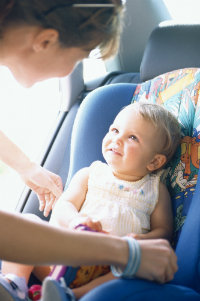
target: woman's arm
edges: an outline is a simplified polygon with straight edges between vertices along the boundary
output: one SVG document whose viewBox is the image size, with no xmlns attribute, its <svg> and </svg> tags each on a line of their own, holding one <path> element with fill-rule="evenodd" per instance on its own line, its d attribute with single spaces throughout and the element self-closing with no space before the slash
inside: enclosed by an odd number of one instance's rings
<svg viewBox="0 0 200 301">
<path fill-rule="evenodd" d="M 40 222 L 28 220 L 21 214 L 13 214 L 2 211 L 0 211 L 0 228 L 3 229 L 0 233 L 0 258 L 4 260 L 28 264 L 53 264 L 51 263 L 68 265 L 81 264 L 87 265 L 90 264 L 98 264 L 102 263 L 107 264 L 111 263 L 118 264 L 125 266 L 128 260 L 128 247 L 127 243 L 118 237 L 114 237 L 112 242 L 110 242 L 106 235 L 99 233 L 94 233 L 83 231 L 68 230 L 64 228 L 56 228 L 43 221 Z M 116 256 L 117 258 L 113 260 L 111 256 Z M 123 259 L 119 259 L 122 255 Z M 106 254 L 103 254 L 103 249 Z M 113 255 L 110 254 L 114 251 Z"/>
<path fill-rule="evenodd" d="M 123 270 L 127 266 L 129 251 L 127 241 L 119 237 L 97 233 L 82 231 L 70 231 L 63 228 L 58 229 L 45 222 L 39 222 L 28 221 L 20 215 L 0 211 L 0 238 L 0 258 L 3 260 L 35 265 L 51 264 L 78 265 L 112 264 Z M 141 263 L 138 271 L 136 275 L 139 277 L 154 281 L 163 282 L 172 280 L 174 274 L 177 270 L 177 257 L 167 241 L 159 239 L 157 240 L 142 240 L 138 241 L 141 249 Z"/>
<path fill-rule="evenodd" d="M 46 170 L 40 166 L 30 161 L 30 159 L 0 130 L 0 160 L 8 165 L 17 172 L 18 172 L 25 184 L 31 188 L 37 195 L 39 199 L 40 203 L 40 211 L 44 210 L 44 214 L 46 217 L 49 213 L 53 205 L 61 195 L 63 190 L 62 186 L 62 182 L 60 177 Z"/>
<path fill-rule="evenodd" d="M 13 169 L 20 174 L 28 167 L 31 165 L 31 162 L 29 158 L 20 150 L 18 146 L 16 146 L 1 130 L 0 132 L 0 160 L 1 160 L 8 165 Z"/>
<path fill-rule="evenodd" d="M 162 238 L 166 239 L 170 242 L 171 242 L 173 233 L 173 216 L 171 203 L 171 199 L 168 191 L 165 185 L 161 182 L 160 181 L 159 190 L 159 196 L 158 201 L 156 207 L 151 216 L 151 230 L 149 233 L 145 234 L 131 234 L 127 235 L 138 239 L 151 239 Z"/>
</svg>

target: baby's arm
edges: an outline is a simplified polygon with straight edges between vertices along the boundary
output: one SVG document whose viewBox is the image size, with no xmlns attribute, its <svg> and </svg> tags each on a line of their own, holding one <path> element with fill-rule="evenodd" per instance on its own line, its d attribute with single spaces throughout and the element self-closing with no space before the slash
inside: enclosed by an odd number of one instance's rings
<svg viewBox="0 0 200 301">
<path fill-rule="evenodd" d="M 68 188 L 62 195 L 57 202 L 52 212 L 50 223 L 51 224 L 55 226 L 59 226 L 68 227 L 70 222 L 71 221 L 76 218 L 80 216 L 78 212 L 84 202 L 88 187 L 89 168 L 83 168 L 77 172 L 71 181 L 69 186 Z M 80 222 L 81 224 L 81 219 Z"/>
<path fill-rule="evenodd" d="M 138 239 L 149 239 L 162 238 L 166 239 L 170 242 L 171 242 L 173 231 L 173 216 L 171 203 L 171 199 L 168 191 L 165 185 L 161 182 L 160 181 L 159 190 L 159 196 L 157 204 L 155 209 L 151 215 L 151 230 L 149 233 L 145 234 L 134 234 L 134 233 L 127 235 Z"/>
</svg>

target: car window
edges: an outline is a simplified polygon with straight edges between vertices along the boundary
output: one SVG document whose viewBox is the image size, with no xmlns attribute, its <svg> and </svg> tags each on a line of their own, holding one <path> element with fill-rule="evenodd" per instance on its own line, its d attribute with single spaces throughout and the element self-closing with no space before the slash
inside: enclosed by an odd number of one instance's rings
<svg viewBox="0 0 200 301">
<path fill-rule="evenodd" d="M 163 0 L 173 20 L 176 20 L 180 22 L 197 23 L 199 23 L 200 21 L 199 15 L 200 7 L 200 1 L 198 0 Z"/>
<path fill-rule="evenodd" d="M 31 160 L 36 161 L 39 155 L 43 145 L 52 127 L 59 112 L 60 103 L 61 99 L 59 89 L 59 80 L 55 79 L 47 80 L 41 83 L 37 83 L 31 89 L 26 89 L 19 85 L 13 77 L 10 71 L 5 67 L 0 67 L 0 129 L 31 158 Z M 20 179 L 17 173 L 0 161 L 0 209 L 11 211 L 13 212 L 24 187 L 23 183 Z"/>
<path fill-rule="evenodd" d="M 102 76 L 106 74 L 107 72 L 106 68 L 105 63 L 100 57 L 100 52 L 98 48 L 90 52 L 90 54 L 89 57 L 83 60 L 83 72 L 84 82 L 87 82 L 94 79 Z"/>
<path fill-rule="evenodd" d="M 52 127 L 58 115 L 61 103 L 61 94 L 59 90 L 59 79 L 52 79 L 39 83 L 35 84 L 32 88 L 28 89 L 23 88 L 14 78 L 8 68 L 4 67 L 0 67 L 0 109 L 0 129 L 29 156 L 31 160 L 36 161 Z M 0 209 L 13 212 L 15 209 L 19 199 L 25 186 L 16 172 L 0 161 Z M 99 51 L 95 50 L 90 56 L 89 58 L 84 60 L 84 80 L 87 81 L 106 74 L 106 70 L 104 62 L 100 59 L 96 59 Z"/>
</svg>

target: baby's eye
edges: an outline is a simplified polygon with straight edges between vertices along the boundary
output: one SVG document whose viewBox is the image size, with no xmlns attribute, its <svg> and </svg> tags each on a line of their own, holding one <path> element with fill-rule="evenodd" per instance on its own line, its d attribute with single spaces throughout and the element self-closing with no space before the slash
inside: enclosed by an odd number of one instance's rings
<svg viewBox="0 0 200 301">
<path fill-rule="evenodd" d="M 119 133 L 118 129 L 114 128 L 111 128 L 111 131 L 115 133 Z"/>
<path fill-rule="evenodd" d="M 132 135 L 129 137 L 133 140 L 138 141 L 137 137 L 134 135 Z"/>
</svg>

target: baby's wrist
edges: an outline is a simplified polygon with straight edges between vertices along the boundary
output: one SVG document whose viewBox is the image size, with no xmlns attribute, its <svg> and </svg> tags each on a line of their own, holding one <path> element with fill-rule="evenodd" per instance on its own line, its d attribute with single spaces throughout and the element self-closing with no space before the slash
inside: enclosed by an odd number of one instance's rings
<svg viewBox="0 0 200 301">
<path fill-rule="evenodd" d="M 69 228 L 71 229 L 75 229 L 77 225 L 78 226 L 80 224 L 85 224 L 86 219 L 88 218 L 87 216 L 83 216 L 78 214 L 77 216 L 70 220 L 69 224 Z"/>
</svg>

